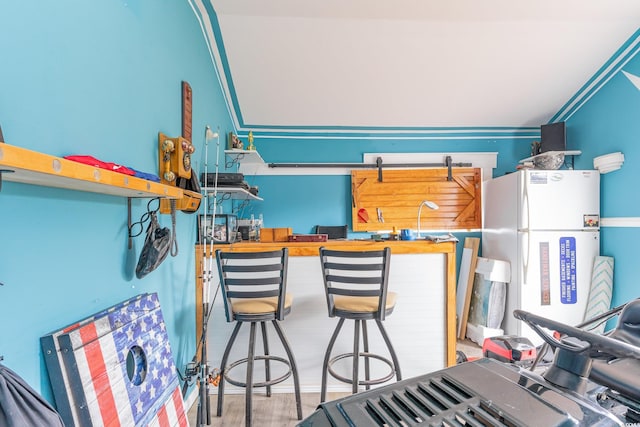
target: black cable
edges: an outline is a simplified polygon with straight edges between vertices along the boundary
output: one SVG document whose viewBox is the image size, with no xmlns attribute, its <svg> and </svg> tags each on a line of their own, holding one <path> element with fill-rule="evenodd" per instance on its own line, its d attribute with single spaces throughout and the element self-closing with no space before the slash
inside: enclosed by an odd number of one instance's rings
<svg viewBox="0 0 640 427">
<path fill-rule="evenodd" d="M 202 346 L 206 340 L 206 326 L 208 323 L 211 315 L 213 311 L 213 308 L 220 290 L 220 284 L 218 281 L 218 285 L 216 288 L 213 299 L 206 314 L 203 315 L 202 330 L 201 336 L 196 348 L 194 355 L 192 358 L 192 363 L 196 362 Z M 196 382 L 194 381 L 189 382 L 187 372 L 186 373 L 187 368 L 185 365 L 185 372 L 183 376 L 179 369 L 176 369 L 181 381 L 184 381 L 182 392 L 183 398 L 186 397 L 187 388 Z M 196 370 L 199 370 L 199 364 L 198 367 Z"/>
</svg>

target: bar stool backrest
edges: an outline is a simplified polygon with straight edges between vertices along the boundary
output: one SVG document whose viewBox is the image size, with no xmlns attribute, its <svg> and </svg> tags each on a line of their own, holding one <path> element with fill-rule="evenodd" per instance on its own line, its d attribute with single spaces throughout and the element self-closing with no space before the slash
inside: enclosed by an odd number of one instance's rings
<svg viewBox="0 0 640 427">
<path fill-rule="evenodd" d="M 227 322 L 235 321 L 231 301 L 231 299 L 248 299 L 277 297 L 278 301 L 275 316 L 275 320 L 283 320 L 285 315 L 284 309 L 287 279 L 288 261 L 288 249 L 284 248 L 276 251 L 246 252 L 225 252 L 221 250 L 216 250 L 216 257 Z"/>
<path fill-rule="evenodd" d="M 390 259 L 390 247 L 382 250 L 360 251 L 351 251 L 333 250 L 320 247 L 320 257 L 328 309 L 329 317 L 335 317 L 335 311 L 334 296 L 339 295 L 353 297 L 378 297 L 378 307 L 375 318 L 384 321 L 387 295 Z"/>
</svg>

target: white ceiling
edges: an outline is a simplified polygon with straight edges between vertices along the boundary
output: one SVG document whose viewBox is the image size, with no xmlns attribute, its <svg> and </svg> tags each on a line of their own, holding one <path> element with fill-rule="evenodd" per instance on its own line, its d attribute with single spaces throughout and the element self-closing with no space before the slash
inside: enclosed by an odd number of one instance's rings
<svg viewBox="0 0 640 427">
<path fill-rule="evenodd" d="M 208 17 L 213 28 L 220 30 L 221 40 L 212 41 L 212 49 L 238 128 L 347 129 L 457 128 L 536 127 L 549 121 L 612 57 L 638 29 L 640 21 L 640 1 L 635 0 L 368 0 L 211 0 L 214 12 Z"/>
</svg>

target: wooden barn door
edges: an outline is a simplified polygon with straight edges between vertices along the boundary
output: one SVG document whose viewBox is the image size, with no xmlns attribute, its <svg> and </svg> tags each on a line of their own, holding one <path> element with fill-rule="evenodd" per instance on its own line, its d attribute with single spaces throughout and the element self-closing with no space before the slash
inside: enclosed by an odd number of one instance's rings
<svg viewBox="0 0 640 427">
<path fill-rule="evenodd" d="M 372 232 L 404 228 L 417 229 L 418 210 L 422 201 L 428 200 L 436 203 L 440 209 L 434 210 L 422 207 L 420 230 L 447 230 L 478 229 L 482 226 L 481 201 L 482 176 L 480 168 L 452 168 L 450 181 L 448 168 L 435 169 L 391 169 L 382 171 L 382 181 L 379 181 L 378 170 L 353 170 L 351 174 L 352 190 L 352 231 L 367 231 Z"/>
</svg>

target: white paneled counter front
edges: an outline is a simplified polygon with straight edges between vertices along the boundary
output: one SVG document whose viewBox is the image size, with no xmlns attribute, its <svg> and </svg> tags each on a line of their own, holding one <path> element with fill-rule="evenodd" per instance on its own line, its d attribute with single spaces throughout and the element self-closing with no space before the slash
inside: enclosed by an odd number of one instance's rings
<svg viewBox="0 0 640 427">
<path fill-rule="evenodd" d="M 208 325 L 208 361 L 211 368 L 219 367 L 223 351 L 234 325 L 226 322 L 213 250 L 249 251 L 268 250 L 288 246 L 290 255 L 287 288 L 294 298 L 292 310 L 281 324 L 294 353 L 299 370 L 302 392 L 320 392 L 320 386 L 324 353 L 338 319 L 328 317 L 318 250 L 320 246 L 346 250 L 360 250 L 379 249 L 389 245 L 392 252 L 390 271 L 389 290 L 399 293 L 395 311 L 383 322 L 398 355 L 403 379 L 433 371 L 455 364 L 455 242 L 437 243 L 423 241 L 394 241 L 386 242 L 338 240 L 320 243 L 240 243 L 207 247 L 208 256 L 203 257 L 203 246 L 196 246 L 197 273 L 200 278 L 197 282 L 197 304 L 196 323 L 198 332 L 202 321 L 203 281 L 203 266 L 212 265 L 211 283 L 205 293 L 213 303 Z M 347 320 L 332 354 L 351 352 L 353 345 L 353 322 Z M 249 328 L 247 324 L 241 331 L 229 359 L 230 361 L 246 358 Z M 368 322 L 371 352 L 388 357 L 388 353 L 374 322 Z M 268 326 L 271 354 L 284 354 L 273 328 Z M 350 392 L 351 386 L 329 377 L 328 391 Z M 372 377 L 383 376 L 389 368 L 373 359 L 372 364 Z M 349 377 L 351 358 L 334 365 L 345 376 Z M 292 392 L 292 380 L 273 386 L 274 392 Z M 233 378 L 243 379 L 245 369 L 241 366 L 232 371 Z M 272 376 L 281 374 L 280 366 L 274 364 Z M 256 353 L 261 352 L 262 340 L 257 338 Z"/>
</svg>

